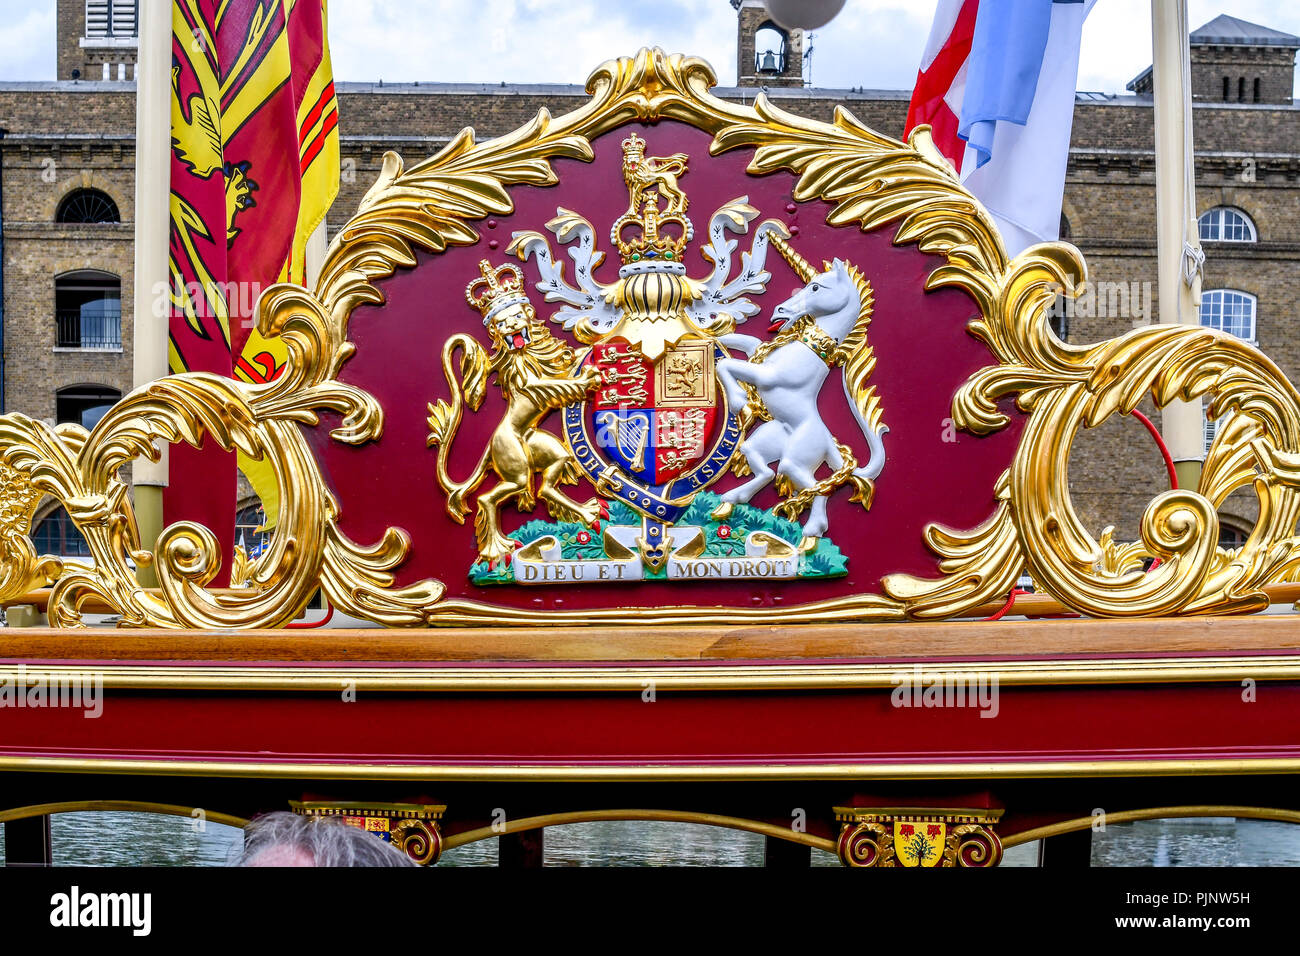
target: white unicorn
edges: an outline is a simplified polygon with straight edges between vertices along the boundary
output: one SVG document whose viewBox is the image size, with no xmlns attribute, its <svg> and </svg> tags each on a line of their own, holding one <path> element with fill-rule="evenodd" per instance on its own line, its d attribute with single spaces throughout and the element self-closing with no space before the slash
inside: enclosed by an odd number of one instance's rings
<svg viewBox="0 0 1300 956">
<path fill-rule="evenodd" d="M 724 518 L 736 503 L 747 503 L 774 479 L 784 499 L 775 510 L 792 521 L 811 503 L 809 518 L 803 526 L 804 546 L 810 546 L 827 531 L 827 497 L 837 487 L 850 482 L 856 488 L 852 498 L 870 507 L 874 481 L 886 463 L 883 436 L 888 429 L 881 421 L 881 407 L 874 388 L 864 384 L 876 362 L 865 337 L 873 305 L 872 289 L 856 268 L 837 258 L 820 274 L 781 239 L 772 242 L 807 284 L 772 313 L 774 339 L 765 343 L 750 335 L 728 334 L 719 339 L 725 346 L 742 351 L 750 360 L 728 359 L 719 361 L 716 371 L 732 407 L 745 409 L 746 417 L 765 419 L 740 446 L 732 468 L 738 475 L 753 474 L 752 479 L 722 495 L 723 502 L 713 516 Z M 859 468 L 848 446 L 839 443 L 822 420 L 818 408 L 819 393 L 832 368 L 844 365 L 843 389 L 869 447 L 869 460 Z M 825 464 L 834 474 L 820 482 L 815 474 Z"/>
</svg>

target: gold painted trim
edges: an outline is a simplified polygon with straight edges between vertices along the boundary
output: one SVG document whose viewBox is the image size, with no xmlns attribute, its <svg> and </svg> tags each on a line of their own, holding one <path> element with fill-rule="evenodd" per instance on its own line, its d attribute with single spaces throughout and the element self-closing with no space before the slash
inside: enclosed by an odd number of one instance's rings
<svg viewBox="0 0 1300 956">
<path fill-rule="evenodd" d="M 115 757 L 37 757 L 0 755 L 0 772 L 47 772 L 240 778 L 468 782 L 691 782 L 760 781 L 1027 779 L 1053 778 L 1300 774 L 1300 757 L 1272 758 L 1201 758 L 1146 760 L 1060 760 L 843 763 L 634 765 L 529 764 L 428 764 L 354 763 L 134 759 Z"/>
<path fill-rule="evenodd" d="M 907 822 L 918 821 L 930 821 L 960 823 L 996 824 L 1006 812 L 1001 808 L 922 807 L 894 806 L 890 807 L 862 806 L 837 806 L 832 808 L 837 822 L 846 823 L 876 821 L 886 822 L 895 818 L 906 818 Z"/>
<path fill-rule="evenodd" d="M 244 818 L 202 808 L 143 801 L 125 800 L 82 800 L 46 803 L 0 810 L 0 823 L 67 812 L 142 812 L 193 818 L 193 811 L 199 809 L 204 815 L 203 820 L 243 829 L 249 821 Z"/>
<path fill-rule="evenodd" d="M 474 665 L 399 667 L 304 664 L 293 666 L 90 664 L 0 664 L 0 682 L 89 682 L 101 679 L 103 688 L 116 690 L 339 691 L 344 688 L 388 692 L 642 692 L 650 681 L 658 691 L 745 691 L 891 689 L 913 682 L 918 668 L 922 682 L 958 675 L 1008 686 L 1055 686 L 1105 684 L 1267 681 L 1300 680 L 1300 655 L 985 661 L 938 661 L 883 663 L 648 664 L 629 666 L 488 666 Z"/>
<path fill-rule="evenodd" d="M 788 828 L 749 819 L 701 812 L 631 809 L 563 812 L 510 820 L 500 830 L 489 826 L 463 832 L 444 838 L 443 852 L 486 839 L 540 828 L 586 822 L 636 821 L 690 823 L 746 831 L 777 838 L 834 854 L 836 850 L 835 841 L 804 833 L 798 833 Z"/>
<path fill-rule="evenodd" d="M 446 812 L 446 804 L 419 804 L 364 801 L 303 801 L 289 800 L 291 809 L 328 813 L 345 813 L 349 811 L 368 811 L 375 814 L 393 815 L 403 818 L 416 818 L 439 819 Z"/>
<path fill-rule="evenodd" d="M 1300 824 L 1300 811 L 1236 805 L 1186 805 L 1148 808 L 1104 814 L 1100 818 L 1108 825 L 1143 820 L 1188 817 L 1228 817 L 1267 820 Z M 1039 827 L 1014 834 L 1001 839 L 1004 848 L 1090 828 L 1098 818 L 1088 816 Z"/>
</svg>

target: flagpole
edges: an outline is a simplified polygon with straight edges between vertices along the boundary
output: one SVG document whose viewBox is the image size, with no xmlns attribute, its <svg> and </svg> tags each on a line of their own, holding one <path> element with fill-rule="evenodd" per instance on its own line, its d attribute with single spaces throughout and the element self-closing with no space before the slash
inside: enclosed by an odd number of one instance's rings
<svg viewBox="0 0 1300 956">
<path fill-rule="evenodd" d="M 304 265 L 304 276 L 305 288 L 314 289 L 323 267 L 326 254 L 328 248 L 327 227 L 326 221 L 322 220 L 309 237 L 305 248 Z"/>
<path fill-rule="evenodd" d="M 169 256 L 168 252 L 171 113 L 171 88 L 169 69 L 171 62 L 172 24 L 171 0 L 140 0 L 136 81 L 136 136 L 135 140 L 133 385 L 137 388 L 168 374 Z M 142 548 L 151 551 L 163 527 L 162 496 L 168 480 L 168 445 L 163 442 L 160 462 L 138 459 L 133 463 L 134 506 Z M 140 581 L 147 586 L 158 586 L 153 567 L 141 568 Z"/>
<path fill-rule="evenodd" d="M 1186 0 L 1152 0 L 1153 67 L 1157 218 L 1158 291 L 1159 321 L 1199 327 L 1200 279 L 1198 262 L 1200 247 L 1196 222 L 1195 181 L 1191 101 L 1189 33 Z M 1162 411 L 1162 434 L 1175 462 L 1180 487 L 1196 488 L 1205 451 L 1201 402 L 1175 402 Z"/>
</svg>

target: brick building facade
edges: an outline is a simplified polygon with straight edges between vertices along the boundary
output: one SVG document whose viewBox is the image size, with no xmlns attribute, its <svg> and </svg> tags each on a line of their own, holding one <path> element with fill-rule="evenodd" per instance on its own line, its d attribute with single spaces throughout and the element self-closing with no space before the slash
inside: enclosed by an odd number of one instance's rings
<svg viewBox="0 0 1300 956">
<path fill-rule="evenodd" d="M 127 37 L 87 37 L 86 9 L 104 0 L 59 0 L 58 81 L 0 84 L 0 209 L 3 243 L 3 408 L 50 420 L 95 414 L 97 396 L 120 394 L 131 388 L 132 238 L 134 83 L 98 66 L 107 51 L 135 55 Z M 1204 318 L 1252 337 L 1293 381 L 1300 378 L 1300 339 L 1291 333 L 1292 304 L 1300 299 L 1300 111 L 1291 103 L 1297 37 L 1221 16 L 1192 34 L 1197 195 L 1206 255 Z M 1057 321 L 1070 342 L 1090 342 L 1151 321 L 1157 313 L 1153 119 L 1149 70 L 1130 83 L 1131 95 L 1078 95 L 1062 219 L 1063 235 L 1083 250 L 1096 294 L 1072 303 Z M 328 222 L 333 229 L 345 222 L 377 175 L 382 154 L 391 148 L 411 162 L 435 151 L 463 126 L 472 125 L 481 139 L 503 134 L 533 118 L 543 104 L 556 114 L 581 105 L 586 95 L 578 85 L 397 84 L 338 83 L 344 179 Z M 758 84 L 784 109 L 827 121 L 839 105 L 882 133 L 901 135 L 908 107 L 908 92 L 816 89 L 802 87 L 802 37 L 784 34 L 784 60 L 766 62 L 780 70 L 763 72 L 764 53 L 776 50 L 760 5 L 738 2 L 738 87 L 717 90 L 726 99 L 751 100 Z M 1142 509 L 1167 484 L 1159 454 L 1138 422 L 1113 421 L 1079 437 L 1071 475 L 1075 505 L 1096 534 L 1110 523 L 1124 539 L 1136 536 Z M 1238 494 L 1223 507 L 1226 540 L 1247 530 L 1254 516 L 1251 497 Z M 100 328 L 111 305 L 102 305 L 88 321 L 84 297 L 102 294 L 108 304 L 116 281 L 121 309 L 120 333 Z M 76 329 L 61 320 L 61 301 L 80 305 L 82 319 Z"/>
</svg>

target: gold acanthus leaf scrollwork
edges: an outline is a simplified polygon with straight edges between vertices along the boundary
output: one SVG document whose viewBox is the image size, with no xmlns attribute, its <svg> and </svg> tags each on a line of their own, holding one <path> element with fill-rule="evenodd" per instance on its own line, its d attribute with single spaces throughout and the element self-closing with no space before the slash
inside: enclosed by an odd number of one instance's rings
<svg viewBox="0 0 1300 956">
<path fill-rule="evenodd" d="M 85 600 L 95 596 L 120 612 L 123 625 L 210 628 L 274 626 L 296 617 L 319 587 L 339 610 L 391 623 L 423 623 L 426 608 L 441 596 L 442 585 L 430 582 L 393 590 L 390 569 L 404 556 L 408 544 L 402 532 L 392 531 L 373 548 L 354 544 L 336 528 L 337 504 L 326 488 L 299 424 L 315 424 L 317 409 L 328 409 L 343 416 L 332 435 L 340 441 L 361 442 L 377 435 L 383 418 L 374 399 L 354 387 L 317 376 L 328 334 L 323 315 L 301 288 L 277 285 L 262 302 L 278 316 L 270 330 L 281 335 L 291 356 L 285 375 L 266 386 L 253 386 L 202 372 L 168 376 L 129 394 L 109 411 L 90 433 L 62 426 L 57 429 L 19 414 L 0 416 L 0 462 L 29 480 L 31 488 L 60 500 L 86 539 L 94 564 L 66 566 L 53 587 L 49 608 L 51 624 L 77 626 Z M 221 561 L 214 535 L 206 528 L 185 521 L 167 527 L 151 552 L 142 551 L 120 468 L 137 457 L 159 458 L 158 442 L 199 444 L 205 435 L 225 450 L 238 450 L 256 460 L 268 455 L 274 464 L 282 506 L 280 524 L 251 572 L 251 588 L 231 594 L 205 590 Z M 137 582 L 133 563 L 154 562 L 161 587 L 155 594 Z"/>
<path fill-rule="evenodd" d="M 408 551 L 406 535 L 394 528 L 370 548 L 348 541 L 336 528 L 337 510 L 299 429 L 324 409 L 342 415 L 334 439 L 359 445 L 380 435 L 384 416 L 372 397 L 335 379 L 354 348 L 348 340 L 348 316 L 361 304 L 383 302 L 375 281 L 415 263 L 417 249 L 434 253 L 479 241 L 473 221 L 514 211 L 507 187 L 555 183 L 551 159 L 591 160 L 590 140 L 629 121 L 680 120 L 713 134 L 713 152 L 752 147 L 751 172 L 761 175 L 785 168 L 796 175 L 795 199 L 829 202 L 828 222 L 871 230 L 896 224 L 894 239 L 941 258 L 926 286 L 964 289 L 977 312 L 967 328 L 990 348 L 994 363 L 972 375 L 952 399 L 954 424 L 979 436 L 1007 425 L 1003 402 L 1013 401 L 1028 417 L 1014 462 L 995 486 L 992 517 L 971 531 L 931 526 L 925 539 L 940 558 L 941 578 L 888 575 L 884 595 L 864 594 L 779 609 L 660 609 L 642 619 L 708 622 L 885 619 L 952 616 L 1004 594 L 1026 568 L 1044 589 L 1081 612 L 1108 615 L 1252 610 L 1264 602 L 1261 585 L 1300 570 L 1300 548 L 1293 534 L 1300 505 L 1300 396 L 1268 359 L 1246 344 L 1208 330 L 1153 325 L 1090 347 L 1062 343 L 1050 332 L 1045 311 L 1058 293 L 1075 294 L 1087 273 L 1075 247 L 1060 243 L 1039 244 L 1009 261 L 990 217 L 966 191 L 921 126 L 906 143 L 874 133 L 840 108 L 830 124 L 785 113 L 760 94 L 751 106 L 722 101 L 708 92 L 717 80 L 704 60 L 644 50 L 600 66 L 587 81 L 588 103 L 557 118 L 544 110 L 514 133 L 479 143 L 468 128 L 436 155 L 407 169 L 395 154 L 386 154 L 379 179 L 331 244 L 315 291 L 274 285 L 258 303 L 259 331 L 284 338 L 289 351 L 288 370 L 272 384 L 253 386 L 200 374 L 170 376 L 132 392 L 89 433 L 48 427 L 19 415 L 0 416 L 0 461 L 36 494 L 58 497 L 91 544 L 94 568 L 62 568 L 5 537 L 0 578 L 7 594 L 58 574 L 51 620 L 71 625 L 87 595 L 97 595 L 122 612 L 124 623 L 195 627 L 276 625 L 295 615 L 319 584 L 339 609 L 387 624 L 535 623 L 534 617 L 467 601 L 443 601 L 438 581 L 393 589 L 393 571 Z M 219 560 L 211 533 L 184 522 L 167 529 L 151 551 L 141 549 L 119 468 L 137 455 L 157 456 L 157 442 L 197 442 L 204 436 L 255 457 L 270 456 L 280 482 L 282 515 L 269 547 L 249 571 L 252 587 L 230 596 L 203 591 Z M 1144 514 L 1141 544 L 1098 543 L 1078 519 L 1069 496 L 1067 464 L 1076 432 L 1128 411 L 1149 395 L 1159 405 L 1208 396 L 1211 415 L 1228 416 L 1211 447 L 1199 489 L 1158 495 Z M 1260 519 L 1242 549 L 1219 550 L 1215 509 L 1231 491 L 1250 484 L 1260 501 Z M 136 585 L 131 561 L 157 561 L 161 592 L 153 595 Z M 553 616 L 554 623 L 608 623 L 624 613 L 615 609 Z M 9 519 L 30 525 L 31 495 L 14 489 Z M 1138 557 L 1160 557 L 1159 566 L 1146 574 L 1134 565 Z"/>
<path fill-rule="evenodd" d="M 987 345 L 998 362 L 975 373 L 953 398 L 953 423 L 975 434 L 989 434 L 1009 422 L 998 401 L 1010 398 L 1029 416 L 1012 466 L 997 485 L 995 515 L 972 532 L 930 527 L 926 542 L 941 556 L 942 579 L 890 574 L 884 581 L 886 593 L 905 602 L 910 617 L 950 616 L 1005 592 L 1024 568 L 1050 594 L 1085 614 L 1120 616 L 1251 611 L 1268 604 L 1261 587 L 1299 569 L 1300 547 L 1294 532 L 1300 512 L 1300 395 L 1267 357 L 1234 337 L 1210 330 L 1166 325 L 1141 328 L 1093 346 L 1063 344 L 1050 332 L 1046 312 L 1058 294 L 1077 295 L 1088 278 L 1079 250 L 1064 243 L 1043 243 L 1009 261 L 988 215 L 963 188 L 920 126 L 906 145 L 872 132 L 838 107 L 831 128 L 782 112 L 760 96 L 753 107 L 761 122 L 734 125 L 716 135 L 714 151 L 753 146 L 752 173 L 787 168 L 799 177 L 794 197 L 832 202 L 826 221 L 839 226 L 857 221 L 865 231 L 898 221 L 894 243 L 915 242 L 921 250 L 945 256 L 948 261 L 931 272 L 926 288 L 957 287 L 971 295 L 980 312 L 967 328 Z M 1122 566 L 1115 567 L 1078 518 L 1069 495 L 1069 456 L 1076 434 L 1117 414 L 1128 414 L 1148 395 L 1158 406 L 1209 397 L 1211 416 L 1232 415 L 1210 449 L 1197 491 L 1168 491 L 1152 501 L 1142 518 L 1140 549 L 1124 546 Z M 1259 501 L 1259 521 L 1243 549 L 1219 550 L 1216 507 L 1235 489 L 1252 483 Z M 1139 554 L 1161 560 L 1145 573 L 1129 559 Z"/>
<path fill-rule="evenodd" d="M 14 600 L 36 588 L 51 585 L 63 571 L 62 561 L 52 556 L 38 556 L 28 533 L 43 495 L 32 483 L 29 475 L 0 460 L 0 600 Z M 77 426 L 60 426 L 73 428 L 85 433 Z"/>
</svg>

